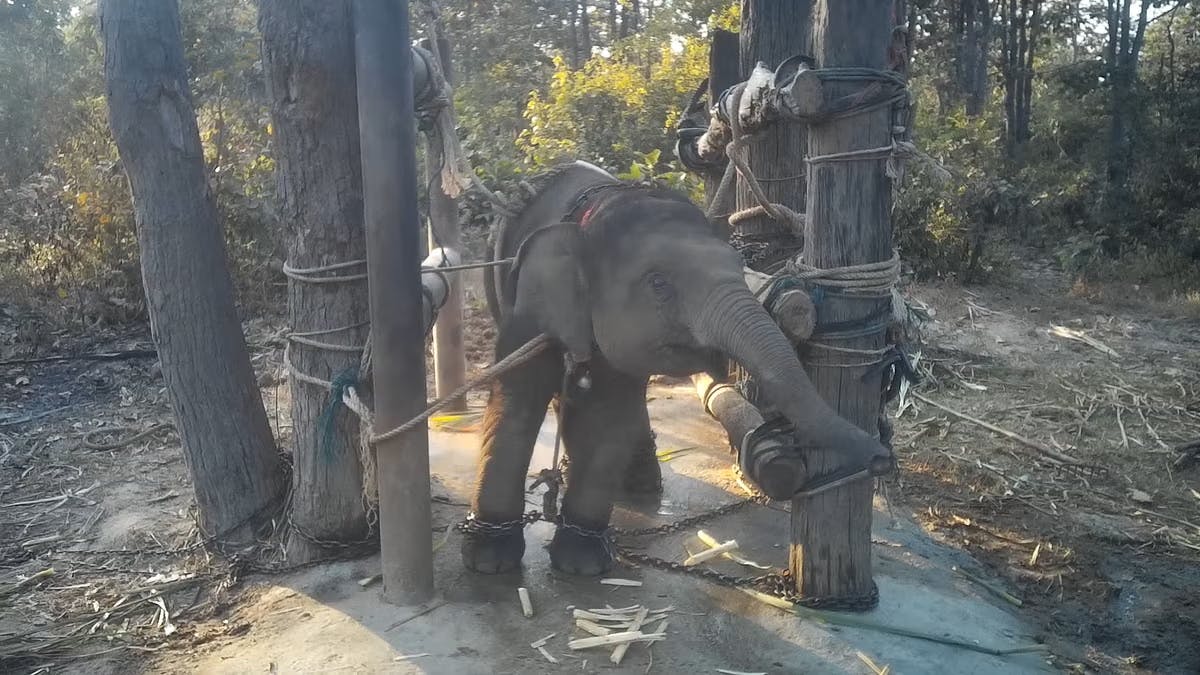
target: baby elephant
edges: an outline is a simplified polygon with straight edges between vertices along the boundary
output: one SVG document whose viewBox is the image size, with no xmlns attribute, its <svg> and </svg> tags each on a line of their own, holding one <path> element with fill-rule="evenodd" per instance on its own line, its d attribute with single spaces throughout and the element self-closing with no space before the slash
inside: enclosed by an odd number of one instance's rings
<svg viewBox="0 0 1200 675">
<path fill-rule="evenodd" d="M 727 358 L 736 361 L 756 379 L 764 396 L 790 421 L 805 444 L 837 451 L 844 461 L 836 473 L 890 468 L 889 452 L 870 435 L 837 415 L 813 388 L 791 344 L 744 283 L 742 257 L 714 232 L 704 213 L 679 192 L 625 184 L 591 164 L 576 162 L 560 166 L 535 179 L 533 194 L 513 217 L 494 232 L 494 259 L 517 257 L 512 267 L 494 267 L 487 280 L 489 306 L 500 325 L 495 358 L 503 358 L 542 332 L 553 338 L 555 346 L 495 380 L 486 409 L 477 487 L 461 552 L 466 567 L 482 573 L 500 573 L 518 568 L 525 549 L 522 522 L 526 477 L 534 444 L 551 400 L 558 397 L 570 474 L 550 555 L 556 570 L 592 576 L 607 571 L 614 559 L 606 534 L 616 493 L 625 482 L 656 484 L 658 464 L 654 459 L 645 396 L 648 377 L 657 374 L 685 376 L 704 371 L 723 378 Z M 586 365 L 590 385 L 563 391 L 565 361 Z"/>
</svg>

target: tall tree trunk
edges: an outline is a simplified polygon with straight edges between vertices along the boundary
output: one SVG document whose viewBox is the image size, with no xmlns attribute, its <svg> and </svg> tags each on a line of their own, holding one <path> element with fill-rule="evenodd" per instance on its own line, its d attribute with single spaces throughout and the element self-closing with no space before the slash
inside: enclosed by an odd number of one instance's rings
<svg viewBox="0 0 1200 675">
<path fill-rule="evenodd" d="M 1133 154 L 1133 132 L 1135 108 L 1133 102 L 1136 92 L 1138 64 L 1148 22 L 1149 1 L 1141 2 L 1136 28 L 1132 26 L 1132 0 L 1110 0 L 1107 6 L 1109 31 L 1106 70 L 1110 80 L 1110 115 L 1108 153 L 1106 210 L 1110 218 L 1110 235 L 1120 235 L 1119 228 L 1128 220 L 1127 215 L 1132 206 L 1128 183 Z"/>
<path fill-rule="evenodd" d="M 989 0 L 976 0 L 976 11 L 975 20 L 978 26 L 974 39 L 974 55 L 972 63 L 972 70 L 969 74 L 968 93 L 966 104 L 966 113 L 970 116 L 978 116 L 983 113 L 988 97 L 988 67 L 991 51 L 991 33 L 993 21 L 993 10 Z"/>
<path fill-rule="evenodd" d="M 283 463 L 275 447 L 237 315 L 219 219 L 206 177 L 201 143 L 188 84 L 177 2 L 160 0 L 103 0 L 100 5 L 100 23 L 104 44 L 104 67 L 110 124 L 131 188 L 150 322 L 204 531 L 232 542 L 253 542 L 250 525 L 280 500 L 286 487 Z"/>
<path fill-rule="evenodd" d="M 619 6 L 617 0 L 609 0 L 608 27 L 608 31 L 607 42 L 610 47 L 619 36 Z"/>
<path fill-rule="evenodd" d="M 1005 131 L 1005 156 L 1011 158 L 1015 155 L 1016 141 L 1016 132 L 1014 128 L 1014 121 L 1016 117 L 1016 100 L 1015 96 L 1016 84 L 1016 17 L 1015 6 L 1016 0 L 1001 0 L 1002 6 L 1003 30 L 1003 60 Z"/>
<path fill-rule="evenodd" d="M 288 233 L 288 258 L 292 268 L 310 268 L 366 258 L 352 26 L 349 0 L 261 0 L 259 14 L 263 62 L 270 97 L 280 217 Z M 339 411 L 332 430 L 324 429 L 321 417 L 328 404 L 329 391 L 291 378 L 294 462 L 292 519 L 298 534 L 289 541 L 290 558 L 304 562 L 322 555 L 322 546 L 310 540 L 336 541 L 360 540 L 369 532 L 363 504 L 357 418 Z M 342 352 L 291 342 L 290 359 L 299 372 L 329 381 L 345 373 L 357 373 L 361 354 L 352 348 L 363 345 L 368 333 L 369 312 L 365 281 L 315 284 L 289 281 L 289 323 L 295 333 L 333 331 L 312 336 L 317 341 L 345 346 Z M 358 268 L 335 272 L 340 275 L 363 271 Z"/>
<path fill-rule="evenodd" d="M 587 0 L 580 0 L 579 39 L 579 44 L 581 55 L 581 62 L 584 63 L 591 57 L 592 49 L 592 43 L 590 17 L 589 9 Z"/>
<path fill-rule="evenodd" d="M 567 7 L 568 39 L 568 63 L 571 69 L 575 70 L 579 68 L 581 64 L 580 55 L 580 46 L 578 20 L 578 4 L 577 0 L 564 0 Z"/>
</svg>

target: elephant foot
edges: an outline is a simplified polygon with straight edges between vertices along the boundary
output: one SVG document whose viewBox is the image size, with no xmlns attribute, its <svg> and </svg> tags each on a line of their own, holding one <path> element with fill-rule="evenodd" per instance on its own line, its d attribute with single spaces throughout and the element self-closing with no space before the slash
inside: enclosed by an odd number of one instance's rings
<svg viewBox="0 0 1200 675">
<path fill-rule="evenodd" d="M 519 521 L 515 523 L 491 524 L 473 518 L 468 521 L 468 528 L 462 540 L 461 555 L 465 567 L 475 572 L 485 574 L 501 574 L 519 569 L 525 549 L 523 526 Z"/>
<path fill-rule="evenodd" d="M 611 568 L 614 561 L 613 547 L 608 537 L 607 530 L 591 530 L 563 522 L 559 524 L 549 548 L 551 563 L 554 569 L 573 575 L 586 576 L 595 576 L 605 573 Z"/>
<path fill-rule="evenodd" d="M 663 491 L 662 472 L 660 463 L 652 445 L 649 450 L 637 452 L 631 459 L 625 471 L 622 484 L 623 491 L 626 495 L 633 496 L 651 497 L 661 495 Z"/>
</svg>

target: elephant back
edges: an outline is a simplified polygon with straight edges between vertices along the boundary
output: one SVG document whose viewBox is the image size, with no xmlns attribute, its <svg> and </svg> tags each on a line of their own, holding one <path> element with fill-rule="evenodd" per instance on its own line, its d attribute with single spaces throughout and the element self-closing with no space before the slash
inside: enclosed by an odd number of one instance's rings
<svg viewBox="0 0 1200 675">
<path fill-rule="evenodd" d="M 486 255 L 488 263 L 515 256 L 522 243 L 535 231 L 560 222 L 569 214 L 583 192 L 596 185 L 619 182 L 612 174 L 592 164 L 580 160 L 557 165 L 525 181 L 524 197 L 514 208 L 516 215 L 500 217 L 490 232 Z M 485 293 L 489 309 L 494 321 L 499 325 L 512 311 L 516 295 L 511 266 L 501 265 L 484 269 Z"/>
</svg>

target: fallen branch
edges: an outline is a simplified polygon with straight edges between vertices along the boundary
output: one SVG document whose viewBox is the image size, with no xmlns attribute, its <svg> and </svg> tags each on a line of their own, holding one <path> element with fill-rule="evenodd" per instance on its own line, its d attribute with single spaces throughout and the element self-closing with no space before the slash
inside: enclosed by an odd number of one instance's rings
<svg viewBox="0 0 1200 675">
<path fill-rule="evenodd" d="M 1022 601 L 995 585 L 954 565 L 951 569 L 968 580 L 973 582 L 1013 605 L 1019 607 L 1023 605 Z"/>
<path fill-rule="evenodd" d="M 142 358 L 157 358 L 157 351 L 153 349 L 137 349 L 114 352 L 95 353 L 75 355 L 59 355 L 8 360 L 0 362 L 0 367 L 16 365 L 25 365 L 56 362 L 63 362 L 80 360 L 93 361 L 109 361 Z"/>
<path fill-rule="evenodd" d="M 912 396 L 926 403 L 942 410 L 958 418 L 1009 438 L 1038 452 L 1051 459 L 1063 464 L 1076 465 L 1082 464 L 1077 459 L 1039 442 L 1020 435 L 948 407 L 930 399 L 916 392 L 912 392 Z"/>
<path fill-rule="evenodd" d="M 1178 444 L 1172 447 L 1172 452 L 1181 453 L 1172 463 L 1172 469 L 1179 469 L 1185 468 L 1200 459 L 1200 438 L 1190 441 Z"/>
<path fill-rule="evenodd" d="M 36 584 L 55 575 L 57 571 L 51 567 L 42 570 L 21 581 L 4 587 L 0 587 L 0 599 L 3 599 L 20 591 L 25 588 Z"/>
<path fill-rule="evenodd" d="M 1058 325 L 1053 325 L 1048 332 L 1050 335 L 1083 343 L 1113 358 L 1120 358 L 1117 352 L 1101 342 L 1081 331 Z"/>
</svg>

